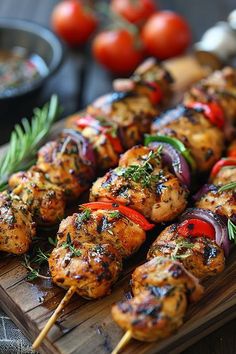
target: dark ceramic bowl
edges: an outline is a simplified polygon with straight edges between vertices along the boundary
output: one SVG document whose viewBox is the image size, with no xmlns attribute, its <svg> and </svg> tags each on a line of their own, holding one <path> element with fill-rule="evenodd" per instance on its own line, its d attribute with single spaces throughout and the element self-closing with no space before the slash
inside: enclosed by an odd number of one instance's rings
<svg viewBox="0 0 236 354">
<path fill-rule="evenodd" d="M 43 63 L 44 68 L 41 72 L 41 76 L 27 84 L 23 84 L 10 90 L 3 91 L 0 95 L 0 104 L 8 102 L 15 99 L 19 100 L 23 96 L 30 95 L 41 87 L 45 82 L 59 67 L 62 61 L 64 53 L 64 49 L 59 39 L 48 29 L 38 24 L 29 21 L 5 18 L 0 18 L 0 51 L 11 51 L 16 49 L 23 52 L 25 57 L 29 58 L 32 56 Z"/>
</svg>

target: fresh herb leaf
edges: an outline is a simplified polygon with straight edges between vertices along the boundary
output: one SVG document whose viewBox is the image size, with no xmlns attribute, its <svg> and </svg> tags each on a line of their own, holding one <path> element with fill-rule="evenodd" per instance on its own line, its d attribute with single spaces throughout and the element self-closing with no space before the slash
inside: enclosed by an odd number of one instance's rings
<svg viewBox="0 0 236 354">
<path fill-rule="evenodd" d="M 51 245 L 55 247 L 57 244 L 57 239 L 55 238 L 54 240 L 52 237 L 48 237 L 48 241 Z"/>
<path fill-rule="evenodd" d="M 115 210 L 115 211 L 110 212 L 109 215 L 111 218 L 116 218 L 120 217 L 120 212 Z"/>
<path fill-rule="evenodd" d="M 50 253 L 45 253 L 39 248 L 36 253 L 36 255 L 31 262 L 36 263 L 40 265 L 46 262 L 48 262 L 48 259 L 50 255 Z"/>
<path fill-rule="evenodd" d="M 91 214 L 91 210 L 87 208 L 84 208 L 82 212 L 79 215 L 78 213 L 77 221 L 78 223 L 82 223 L 82 222 L 90 219 Z"/>
<path fill-rule="evenodd" d="M 229 183 L 225 185 L 224 185 L 218 189 L 219 194 L 220 193 L 228 190 L 235 189 L 236 187 L 236 182 L 231 182 Z"/>
<path fill-rule="evenodd" d="M 70 250 L 72 257 L 77 257 L 81 255 L 81 251 L 78 249 L 76 249 L 76 248 L 72 242 L 70 234 L 69 233 L 67 234 L 66 243 L 65 241 L 62 245 L 63 248 L 68 248 Z"/>
<path fill-rule="evenodd" d="M 125 169 L 118 170 L 118 174 L 119 173 L 126 178 L 133 180 L 135 182 L 140 182 L 142 186 L 142 187 L 147 188 L 151 187 L 152 183 L 156 182 L 160 179 L 160 175 L 158 174 L 155 175 L 151 173 L 155 170 L 152 164 L 152 161 L 157 161 L 158 163 L 161 159 L 161 147 L 160 147 L 155 151 L 150 151 L 147 157 L 143 163 L 139 165 L 140 164 L 134 164 L 129 166 Z"/>
<path fill-rule="evenodd" d="M 229 219 L 228 218 L 227 228 L 228 226 L 228 231 L 229 239 L 236 244 L 236 225 Z"/>
<path fill-rule="evenodd" d="M 7 182 L 10 175 L 20 170 L 25 170 L 31 166 L 32 166 L 35 161 L 35 156 L 38 148 L 48 134 L 53 123 L 58 116 L 60 111 L 57 96 L 53 95 L 49 103 L 45 104 L 41 109 L 37 108 L 34 111 L 34 115 L 30 124 L 26 118 L 23 118 L 21 124 L 16 124 L 15 128 L 11 135 L 8 149 L 5 156 L 0 159 L 0 191 L 1 191 L 7 188 Z"/>
<path fill-rule="evenodd" d="M 46 279 L 47 280 L 51 278 L 49 277 L 47 277 L 39 273 L 39 269 L 33 268 L 31 265 L 30 256 L 28 255 L 24 255 L 24 262 L 22 263 L 25 268 L 29 271 L 26 278 L 28 281 L 32 281 L 38 278 Z"/>
<path fill-rule="evenodd" d="M 190 242 L 183 240 L 178 240 L 177 239 L 175 248 L 173 251 L 171 257 L 173 260 L 184 259 L 190 256 L 190 255 L 188 252 L 188 250 L 193 248 L 194 246 L 194 244 Z"/>
</svg>

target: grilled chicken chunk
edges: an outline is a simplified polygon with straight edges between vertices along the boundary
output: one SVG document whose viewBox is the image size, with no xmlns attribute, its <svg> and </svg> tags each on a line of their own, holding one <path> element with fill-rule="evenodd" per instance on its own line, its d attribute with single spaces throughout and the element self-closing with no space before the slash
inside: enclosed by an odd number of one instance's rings
<svg viewBox="0 0 236 354">
<path fill-rule="evenodd" d="M 32 219 L 32 217 L 28 207 L 18 196 L 11 193 L 4 192 L 0 194 L 0 251 L 16 254 L 17 255 L 22 254 L 27 252 L 30 246 L 32 239 L 35 235 L 36 231 L 35 224 Z"/>
<path fill-rule="evenodd" d="M 150 248 L 148 255 L 148 259 L 161 256 L 168 257 L 179 260 L 188 271 L 198 278 L 204 278 L 215 275 L 223 271 L 225 266 L 225 261 L 223 249 L 217 245 L 214 241 L 204 237 L 192 237 L 186 238 L 178 235 L 178 224 L 173 224 L 165 229 L 157 238 Z"/>
<path fill-rule="evenodd" d="M 134 93 L 114 92 L 99 98 L 91 105 L 87 109 L 88 113 L 94 116 L 100 116 L 105 117 L 109 123 L 111 121 L 117 124 L 121 132 L 122 142 L 127 149 L 143 141 L 143 134 L 149 132 L 152 120 L 158 113 L 157 109 L 154 107 L 146 96 L 140 96 Z"/>
<path fill-rule="evenodd" d="M 199 300 L 203 293 L 203 288 L 195 277 L 187 271 L 181 263 L 161 256 L 156 257 L 153 253 L 149 253 L 149 261 L 140 266 L 136 268 L 132 275 L 132 290 L 135 296 L 148 289 L 152 290 L 153 294 L 158 293 L 158 288 L 168 286 L 172 286 L 177 287 L 181 289 L 186 293 L 189 300 L 194 302 Z"/>
<path fill-rule="evenodd" d="M 125 331 L 131 331 L 132 337 L 141 341 L 153 341 L 160 340 L 171 335 L 173 333 L 182 325 L 187 306 L 187 302 L 186 295 L 183 289 L 173 286 L 166 285 L 155 289 L 154 291 L 154 295 L 148 290 L 141 292 L 140 294 L 129 300 L 119 302 L 112 307 L 112 316 L 115 322 Z M 157 291 L 159 295 L 155 295 Z"/>
<path fill-rule="evenodd" d="M 228 166 L 221 168 L 219 172 L 217 174 L 212 181 L 214 184 L 219 186 L 225 185 L 232 182 L 236 182 L 236 167 L 235 165 L 233 166 Z"/>
<path fill-rule="evenodd" d="M 95 244 L 86 242 L 82 243 L 74 241 L 69 241 L 67 236 L 64 238 L 65 242 L 57 246 L 52 252 L 49 258 L 49 266 L 53 282 L 62 287 L 67 287 L 76 286 L 78 295 L 88 299 L 100 298 L 110 293 L 111 286 L 117 279 L 122 268 L 122 263 L 121 258 L 117 250 L 110 244 L 95 245 Z"/>
<path fill-rule="evenodd" d="M 212 100 L 216 100 L 220 104 L 224 111 L 226 119 L 235 125 L 236 121 L 236 70 L 231 67 L 225 67 L 224 69 L 214 72 L 206 78 L 202 80 L 198 83 L 193 86 L 185 95 L 184 100 L 185 102 L 194 101 L 207 102 Z"/>
<path fill-rule="evenodd" d="M 236 213 L 236 194 L 234 189 L 232 189 L 225 191 L 219 192 L 217 186 L 216 188 L 208 192 L 201 197 L 196 203 L 196 207 L 204 209 L 210 210 L 215 213 L 226 217 L 229 218 L 235 217 Z"/>
<path fill-rule="evenodd" d="M 222 152 L 224 147 L 224 139 L 222 131 L 218 128 L 214 126 L 204 117 L 203 113 L 197 111 L 180 105 L 175 108 L 168 111 L 158 118 L 152 123 L 151 130 L 152 134 L 160 134 L 174 137 L 182 141 L 191 152 L 197 164 L 197 169 L 201 172 L 208 171 L 218 159 L 222 156 Z"/>
<path fill-rule="evenodd" d="M 140 226 L 134 223 L 124 216 L 117 210 L 103 210 L 91 211 L 88 209 L 85 210 L 68 217 L 61 222 L 57 236 L 59 246 L 64 242 L 68 234 L 70 235 L 72 242 L 79 242 L 82 244 L 87 242 L 97 244 L 110 244 L 115 248 L 122 257 L 127 257 L 137 251 L 144 242 L 146 237 L 145 232 Z"/>
<path fill-rule="evenodd" d="M 62 188 L 67 199 L 75 199 L 79 197 L 81 193 L 89 188 L 90 183 L 94 176 L 94 165 L 82 155 L 84 147 L 81 145 L 87 142 L 81 140 L 78 132 L 78 136 L 69 134 L 61 137 L 54 141 L 49 142 L 40 149 L 38 153 L 37 168 L 44 172 L 47 179 L 52 183 Z"/>
<path fill-rule="evenodd" d="M 143 96 L 145 96 L 155 105 L 157 104 L 162 106 L 169 102 L 172 95 L 172 89 L 171 84 L 173 83 L 173 79 L 169 72 L 159 63 L 153 58 L 148 58 L 138 67 L 130 78 L 126 79 L 117 79 L 113 81 L 113 87 L 115 91 L 131 91 Z"/>
<path fill-rule="evenodd" d="M 78 131 L 86 138 L 87 138 L 93 148 L 96 159 L 97 165 L 100 170 L 107 170 L 110 168 L 117 166 L 119 160 L 119 156 L 123 149 L 120 137 L 118 128 L 116 123 L 107 121 L 102 117 L 92 117 L 85 112 L 80 114 L 75 114 L 71 116 L 67 119 L 66 127 L 71 128 Z"/>
<path fill-rule="evenodd" d="M 34 167 L 26 172 L 19 172 L 11 176 L 9 180 L 9 185 L 12 190 L 13 194 L 18 195 L 21 199 L 28 207 L 33 216 L 33 220 L 39 225 L 55 224 L 59 222 L 62 218 L 64 216 L 65 206 L 64 194 L 61 188 L 55 185 L 48 181 L 44 174 L 35 167 Z"/>
<path fill-rule="evenodd" d="M 138 94 L 147 96 L 151 101 L 151 102 L 155 103 L 155 91 L 160 87 L 160 93 L 161 97 L 160 98 L 161 104 L 166 104 L 170 99 L 172 95 L 172 90 L 171 85 L 174 81 L 172 77 L 169 72 L 165 69 L 163 65 L 154 58 L 149 58 L 140 65 L 138 67 L 133 74 L 131 78 L 135 83 L 135 87 L 134 89 Z"/>
<path fill-rule="evenodd" d="M 90 201 L 109 200 L 126 205 L 138 211 L 146 217 L 157 223 L 172 220 L 184 210 L 187 204 L 188 191 L 180 182 L 177 177 L 171 174 L 167 169 L 162 167 L 161 161 L 161 157 L 158 151 L 154 151 L 149 148 L 145 147 L 136 146 L 125 153 L 120 160 L 119 167 L 108 172 L 105 176 L 98 179 L 93 185 L 91 189 L 90 196 Z"/>
</svg>

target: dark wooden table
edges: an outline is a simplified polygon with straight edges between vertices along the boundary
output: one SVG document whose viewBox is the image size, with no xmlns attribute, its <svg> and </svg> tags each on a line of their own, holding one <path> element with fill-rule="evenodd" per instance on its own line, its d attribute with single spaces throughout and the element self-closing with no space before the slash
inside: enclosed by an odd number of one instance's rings
<svg viewBox="0 0 236 354">
<path fill-rule="evenodd" d="M 96 97 L 110 90 L 112 76 L 96 64 L 91 57 L 88 48 L 78 51 L 74 51 L 68 50 L 65 60 L 59 71 L 51 78 L 37 97 L 36 104 L 39 105 L 48 100 L 52 93 L 56 92 L 59 96 L 64 109 L 64 116 L 82 108 Z M 180 0 L 159 0 L 160 8 L 175 10 L 188 18 L 193 31 L 193 41 L 198 40 L 203 32 L 217 21 L 224 20 L 230 11 L 232 11 L 236 5 L 235 0 L 191 0 L 186 1 Z M 0 0 L 0 17 L 12 17 L 26 19 L 40 23 L 44 25 L 49 26 L 50 13 L 57 0 Z M 224 326 L 215 332 L 209 335 L 184 352 L 183 354 L 236 354 L 236 339 L 235 332 L 236 320 L 234 320 Z M 30 104 L 20 107 L 11 114 L 11 120 L 8 116 L 0 114 L 1 121 L 0 138 L 0 145 L 8 140 L 10 131 L 15 121 L 20 119 L 22 115 L 30 114 Z"/>
</svg>

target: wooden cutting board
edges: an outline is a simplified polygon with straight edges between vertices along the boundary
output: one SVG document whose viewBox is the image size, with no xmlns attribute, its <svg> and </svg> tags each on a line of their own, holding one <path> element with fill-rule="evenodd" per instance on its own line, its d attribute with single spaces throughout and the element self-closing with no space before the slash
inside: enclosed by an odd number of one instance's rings
<svg viewBox="0 0 236 354">
<path fill-rule="evenodd" d="M 124 333 L 113 321 L 110 314 L 111 305 L 116 301 L 123 299 L 128 295 L 129 287 L 130 271 L 145 258 L 147 246 L 129 261 L 133 265 L 125 264 L 125 271 L 109 296 L 95 301 L 89 301 L 82 299 L 75 295 L 58 321 L 51 330 L 40 348 L 40 353 L 49 354 L 75 354 L 79 353 L 88 354 L 94 353 L 99 354 L 109 354 Z M 137 353 L 141 354 L 162 353 L 178 353 L 183 350 L 236 316 L 236 249 L 227 261 L 227 267 L 223 273 L 205 282 L 206 291 L 201 301 L 189 307 L 185 323 L 175 335 L 158 343 L 144 343 L 132 340 L 123 353 Z M 7 256 L 0 261 L 0 306 L 31 341 L 36 337 L 64 295 L 64 290 L 52 285 L 50 281 L 40 279 L 33 282 L 26 281 L 27 272 L 17 257 Z"/>
<path fill-rule="evenodd" d="M 128 296 L 129 292 L 129 286 L 130 274 L 137 265 L 144 261 L 149 246 L 159 232 L 156 229 L 156 234 L 150 236 L 149 241 L 138 254 L 134 255 L 124 266 L 125 270 L 110 295 L 102 299 L 94 301 L 89 301 L 82 299 L 75 295 L 47 336 L 39 349 L 40 353 L 49 354 L 107 354 L 111 352 L 124 333 L 113 321 L 110 314 L 111 304 Z M 125 349 L 124 353 L 163 353 L 168 354 L 180 352 L 236 316 L 236 249 L 231 255 L 227 263 L 227 267 L 223 273 L 205 282 L 206 291 L 202 300 L 198 303 L 189 307 L 185 323 L 175 335 L 158 343 L 144 343 L 133 340 Z M 17 257 L 0 255 L 0 305 L 7 314 L 30 340 L 34 340 L 65 294 L 64 290 L 52 285 L 50 281 L 39 279 L 33 282 L 26 281 L 27 271 L 22 264 L 22 259 Z M 177 88 L 182 91 L 190 80 L 183 80 L 180 74 Z M 60 131 L 64 123 L 60 122 L 54 126 L 53 135 Z M 191 69 L 192 82 L 203 75 L 196 70 L 196 77 L 192 78 L 195 71 Z M 186 69 L 186 62 L 181 61 L 177 65 L 182 65 Z M 189 68 L 193 68 L 193 63 L 190 57 Z M 170 62 L 169 67 L 175 68 L 175 63 Z M 0 155 L 4 153 L 5 147 L 0 149 Z M 178 68 L 176 75 L 182 71 Z"/>
</svg>

